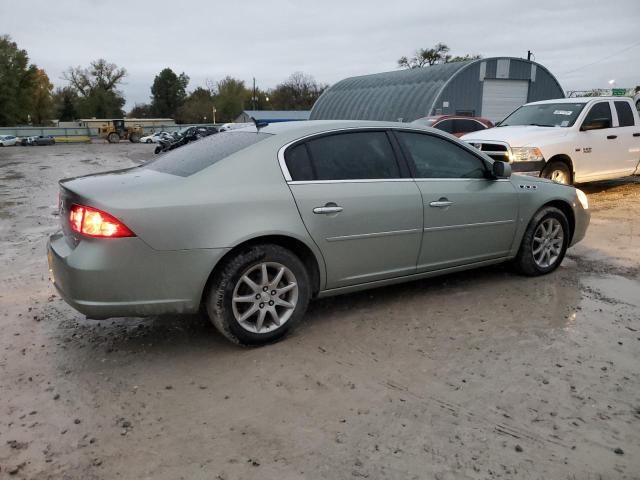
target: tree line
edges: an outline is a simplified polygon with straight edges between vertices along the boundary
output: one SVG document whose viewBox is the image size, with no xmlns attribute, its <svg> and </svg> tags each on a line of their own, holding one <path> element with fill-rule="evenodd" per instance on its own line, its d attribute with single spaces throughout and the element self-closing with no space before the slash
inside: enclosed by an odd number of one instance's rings
<svg viewBox="0 0 640 480">
<path fill-rule="evenodd" d="M 127 113 L 123 110 L 127 100 L 120 88 L 127 75 L 127 70 L 103 59 L 92 61 L 88 67 L 69 67 L 62 76 L 67 85 L 55 89 L 45 71 L 29 61 L 28 53 L 6 36 L 0 36 L 0 126 L 27 124 L 46 125 L 53 119 L 71 121 L 81 118 L 173 118 L 178 123 L 200 123 L 213 122 L 214 112 L 216 122 L 232 122 L 244 110 L 309 110 L 328 85 L 321 84 L 308 74 L 296 72 L 272 89 L 264 90 L 248 85 L 242 80 L 228 76 L 216 82 L 208 80 L 205 84 L 189 90 L 190 78 L 185 72 L 178 74 L 170 68 L 165 68 L 156 75 L 150 88 L 149 102 L 137 104 Z M 447 44 L 439 43 L 433 47 L 420 49 L 411 57 L 402 56 L 397 62 L 398 67 L 411 69 L 428 67 L 432 65 L 482 58 L 478 55 L 452 56 Z"/>
<path fill-rule="evenodd" d="M 183 72 L 179 74 L 167 67 L 156 75 L 151 86 L 149 102 L 135 105 L 128 113 L 124 111 L 126 100 L 120 88 L 127 75 L 126 69 L 104 59 L 97 59 L 85 67 L 70 67 L 62 75 L 66 85 L 55 89 L 45 71 L 29 61 L 28 53 L 6 36 L 0 36 L 0 126 L 26 125 L 47 125 L 53 119 L 61 121 L 72 121 L 81 118 L 155 118 L 173 118 L 178 123 L 199 123 L 212 122 L 214 108 L 216 122 L 232 122 L 245 110 L 309 110 L 320 95 L 328 86 L 317 82 L 312 76 L 301 72 L 296 72 L 274 88 L 266 90 L 249 86 L 242 80 L 228 76 L 217 82 L 207 80 L 204 86 L 197 86 L 189 91 L 190 77 Z"/>
</svg>

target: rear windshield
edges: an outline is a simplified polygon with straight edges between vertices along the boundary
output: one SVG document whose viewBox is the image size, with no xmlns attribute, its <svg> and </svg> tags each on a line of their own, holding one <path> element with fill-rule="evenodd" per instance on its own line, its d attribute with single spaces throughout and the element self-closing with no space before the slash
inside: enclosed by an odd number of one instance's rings
<svg viewBox="0 0 640 480">
<path fill-rule="evenodd" d="M 160 155 L 157 159 L 147 164 L 142 168 L 148 168 L 157 171 L 185 177 L 192 175 L 237 152 L 271 136 L 271 134 L 263 133 L 234 131 L 236 132 L 223 132 L 206 137 L 197 141 Z"/>
</svg>

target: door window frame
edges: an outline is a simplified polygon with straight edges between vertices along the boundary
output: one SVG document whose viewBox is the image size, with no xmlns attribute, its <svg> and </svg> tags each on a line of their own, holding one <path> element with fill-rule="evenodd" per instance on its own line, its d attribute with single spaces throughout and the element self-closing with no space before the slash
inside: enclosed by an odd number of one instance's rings
<svg viewBox="0 0 640 480">
<path fill-rule="evenodd" d="M 593 109 L 596 105 L 603 104 L 607 104 L 609 107 L 610 118 L 611 120 L 609 128 L 598 129 L 601 130 L 605 130 L 617 127 L 617 111 L 614 118 L 614 109 L 611 101 L 607 100 L 602 100 L 600 101 L 595 101 L 586 112 L 580 124 L 580 131 L 582 131 L 581 129 Z"/>
<path fill-rule="evenodd" d="M 480 155 L 476 149 L 462 142 L 458 143 L 444 136 L 422 130 L 403 128 L 397 128 L 392 130 L 392 134 L 398 144 L 404 158 L 409 167 L 413 179 L 417 181 L 471 181 L 502 180 L 500 179 L 493 179 L 489 177 L 490 169 L 487 160 Z M 484 168 L 485 174 L 485 178 L 475 178 L 445 177 L 441 178 L 419 177 L 415 163 L 410 153 L 407 148 L 396 135 L 396 132 L 418 133 L 427 136 L 434 137 L 440 140 L 448 142 L 477 158 Z"/>
</svg>

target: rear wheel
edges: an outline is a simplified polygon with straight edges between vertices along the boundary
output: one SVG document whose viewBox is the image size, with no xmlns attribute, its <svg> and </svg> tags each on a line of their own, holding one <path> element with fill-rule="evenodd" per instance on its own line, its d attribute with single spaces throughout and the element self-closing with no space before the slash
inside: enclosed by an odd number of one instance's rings
<svg viewBox="0 0 640 480">
<path fill-rule="evenodd" d="M 152 143 L 152 140 L 151 139 L 147 139 L 146 142 L 148 144 Z"/>
<path fill-rule="evenodd" d="M 140 139 L 140 137 L 138 134 L 134 133 L 129 136 L 129 139 L 131 143 L 138 143 Z"/>
<path fill-rule="evenodd" d="M 300 322 L 306 310 L 310 296 L 310 284 L 307 272 L 301 260 L 290 251 L 277 245 L 263 244 L 253 246 L 241 251 L 224 264 L 220 272 L 214 277 L 207 295 L 206 304 L 208 316 L 216 328 L 226 337 L 233 342 L 246 345 L 262 345 L 270 343 L 284 336 Z"/>
<path fill-rule="evenodd" d="M 120 137 L 118 133 L 114 132 L 113 132 L 108 135 L 107 139 L 109 143 L 117 143 L 120 141 Z"/>
<path fill-rule="evenodd" d="M 550 179 L 558 183 L 568 185 L 572 185 L 572 176 L 569 168 L 567 164 L 561 161 L 551 161 L 543 170 L 541 176 L 545 178 Z"/>
<path fill-rule="evenodd" d="M 565 255 L 568 246 L 570 233 L 568 220 L 562 211 L 554 207 L 545 207 L 534 216 L 526 230 L 517 256 L 514 263 L 520 273 L 531 276 L 543 275 L 554 271 L 561 263 Z"/>
</svg>

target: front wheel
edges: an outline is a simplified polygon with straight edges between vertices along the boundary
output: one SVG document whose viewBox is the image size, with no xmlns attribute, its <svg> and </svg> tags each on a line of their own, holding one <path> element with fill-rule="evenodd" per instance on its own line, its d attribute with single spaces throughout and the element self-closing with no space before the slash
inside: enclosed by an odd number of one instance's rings
<svg viewBox="0 0 640 480">
<path fill-rule="evenodd" d="M 564 213 L 555 207 L 545 207 L 536 214 L 529 224 L 524 234 L 520 248 L 515 260 L 516 269 L 524 275 L 535 276 L 546 274 L 555 270 L 561 263 L 568 247 L 570 232 L 568 221 Z"/>
<path fill-rule="evenodd" d="M 542 170 L 541 176 L 544 178 L 550 179 L 558 183 L 568 185 L 572 185 L 572 176 L 569 168 L 567 164 L 561 161 L 552 161 Z"/>
<path fill-rule="evenodd" d="M 207 295 L 206 304 L 207 313 L 214 326 L 226 337 L 233 342 L 245 345 L 264 345 L 279 339 L 285 335 L 300 322 L 307 308 L 311 292 L 308 273 L 302 261 L 290 251 L 277 245 L 263 244 L 250 247 L 231 258 L 214 277 Z"/>
</svg>

